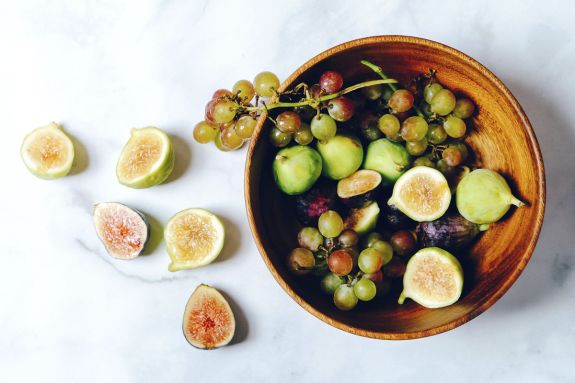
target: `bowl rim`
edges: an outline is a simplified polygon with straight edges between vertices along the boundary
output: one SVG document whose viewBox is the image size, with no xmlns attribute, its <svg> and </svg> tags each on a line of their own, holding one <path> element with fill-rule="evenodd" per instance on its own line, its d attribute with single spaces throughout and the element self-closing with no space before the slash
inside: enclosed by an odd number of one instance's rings
<svg viewBox="0 0 575 383">
<path fill-rule="evenodd" d="M 490 79 L 510 102 L 523 127 L 526 131 L 529 143 L 534 152 L 536 173 L 539 181 L 538 185 L 537 208 L 534 234 L 526 246 L 517 267 L 512 271 L 510 277 L 480 305 L 469 313 L 440 326 L 412 332 L 383 332 L 368 330 L 351 325 L 332 318 L 318 310 L 308 303 L 293 290 L 281 276 L 271 261 L 263 245 L 256 227 L 250 194 L 251 190 L 249 175 L 252 162 L 253 151 L 266 121 L 266 115 L 262 114 L 259 119 L 247 152 L 244 174 L 244 197 L 250 230 L 260 254 L 269 270 L 277 282 L 289 296 L 307 311 L 324 322 L 341 330 L 357 335 L 370 338 L 390 340 L 404 340 L 422 338 L 442 333 L 453 329 L 475 318 L 497 302 L 509 289 L 519 277 L 529 261 L 534 250 L 540 234 L 545 210 L 546 190 L 544 165 L 540 148 L 535 134 L 529 120 L 520 104 L 510 91 L 500 79 L 478 61 L 456 49 L 435 41 L 417 37 L 400 35 L 381 35 L 361 38 L 339 44 L 316 55 L 295 70 L 280 86 L 278 90 L 283 91 L 288 87 L 302 74 L 318 63 L 349 48 L 353 48 L 380 43 L 409 43 L 435 49 L 447 54 L 456 56 Z"/>
</svg>

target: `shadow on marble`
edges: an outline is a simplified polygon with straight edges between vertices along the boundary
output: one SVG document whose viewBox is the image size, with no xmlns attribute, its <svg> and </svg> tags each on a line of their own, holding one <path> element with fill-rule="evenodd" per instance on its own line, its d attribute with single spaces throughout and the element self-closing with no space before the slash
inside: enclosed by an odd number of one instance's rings
<svg viewBox="0 0 575 383">
<path fill-rule="evenodd" d="M 570 163 L 575 146 L 575 133 L 570 126 L 566 116 L 562 115 L 554 106 L 554 101 L 548 98 L 553 96 L 541 92 L 541 84 L 536 82 L 526 83 L 519 83 L 515 81 L 505 81 L 511 90 L 522 105 L 530 120 L 538 139 L 545 163 L 547 193 L 545 218 L 537 246 L 526 269 L 512 288 L 504 298 L 505 304 L 497 304 L 494 308 L 494 312 L 512 312 L 557 302 L 554 298 L 561 290 L 568 279 L 573 277 L 575 269 L 575 257 L 572 252 L 573 232 L 575 225 L 574 203 L 572 198 L 575 193 L 575 166 Z"/>
<path fill-rule="evenodd" d="M 153 254 L 157 249 L 163 240 L 163 228 L 161 223 L 153 216 L 147 213 L 144 213 L 147 219 L 150 226 L 150 237 L 141 255 L 142 256 L 147 256 Z"/>
<path fill-rule="evenodd" d="M 234 300 L 231 296 L 224 291 L 219 290 L 228 302 L 233 312 L 236 323 L 236 327 L 234 335 L 229 345 L 231 346 L 240 343 L 246 339 L 248 335 L 249 331 L 249 326 L 247 318 L 245 314 L 241 308 Z"/>
<path fill-rule="evenodd" d="M 190 145 L 187 141 L 177 135 L 169 134 L 172 141 L 175 153 L 175 163 L 174 168 L 172 172 L 164 184 L 168 184 L 172 182 L 177 180 L 184 175 L 190 166 L 191 162 L 192 156 Z"/>
<path fill-rule="evenodd" d="M 67 175 L 71 176 L 76 175 L 81 173 L 87 169 L 89 165 L 89 159 L 88 152 L 84 144 L 83 144 L 72 134 L 65 130 L 67 135 L 71 140 L 74 146 L 74 162 L 69 174 Z"/>
<path fill-rule="evenodd" d="M 238 225 L 229 219 L 219 214 L 218 215 L 224 226 L 226 235 L 224 247 L 222 251 L 214 263 L 222 262 L 227 260 L 231 258 L 238 250 L 241 244 L 241 233 Z"/>
</svg>

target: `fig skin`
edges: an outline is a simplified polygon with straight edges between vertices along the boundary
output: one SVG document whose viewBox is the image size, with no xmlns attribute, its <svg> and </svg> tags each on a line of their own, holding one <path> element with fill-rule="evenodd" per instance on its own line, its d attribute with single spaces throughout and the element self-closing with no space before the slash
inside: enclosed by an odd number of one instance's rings
<svg viewBox="0 0 575 383">
<path fill-rule="evenodd" d="M 225 346 L 230 343 L 234 336 L 236 324 L 234 315 L 228 302 L 218 290 L 210 286 L 201 283 L 194 291 L 187 302 L 184 314 L 182 329 L 185 337 L 189 344 L 198 349 L 206 350 L 210 350 Z M 195 321 L 200 321 L 203 323 L 196 323 L 197 327 L 193 327 Z M 212 339 L 217 336 L 221 339 Z"/>
<path fill-rule="evenodd" d="M 477 237 L 481 230 L 480 225 L 471 222 L 459 215 L 445 216 L 437 220 L 429 222 L 422 222 L 417 225 L 416 231 L 417 237 L 422 247 L 437 247 L 451 249 L 457 249 L 469 244 Z"/>
</svg>

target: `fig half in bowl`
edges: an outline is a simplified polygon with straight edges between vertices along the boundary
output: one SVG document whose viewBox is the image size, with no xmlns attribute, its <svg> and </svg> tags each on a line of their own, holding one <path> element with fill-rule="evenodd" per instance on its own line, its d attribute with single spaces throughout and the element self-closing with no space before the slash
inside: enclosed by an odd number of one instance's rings
<svg viewBox="0 0 575 383">
<path fill-rule="evenodd" d="M 461 296 L 455 305 L 430 310 L 409 300 L 400 306 L 394 293 L 376 304 L 358 305 L 353 311 L 339 311 L 322 292 L 315 278 L 303 278 L 292 275 L 285 264 L 286 255 L 297 245 L 298 222 L 294 210 L 293 198 L 282 193 L 275 184 L 271 167 L 276 150 L 267 139 L 271 127 L 265 115 L 260 118 L 248 152 L 245 173 L 245 194 L 248 217 L 254 238 L 266 264 L 277 281 L 294 300 L 309 312 L 329 324 L 354 334 L 381 339 L 409 339 L 429 336 L 452 329 L 472 319 L 493 305 L 514 283 L 530 259 L 540 231 L 544 214 L 545 196 L 544 168 L 538 144 L 528 119 L 517 101 L 501 81 L 477 61 L 456 50 L 432 41 L 404 36 L 378 36 L 352 41 L 327 50 L 302 65 L 279 88 L 280 93 L 302 82 L 314 85 L 324 71 L 335 70 L 342 74 L 345 82 L 350 84 L 376 78 L 371 70 L 359 62 L 365 59 L 382 67 L 386 73 L 405 86 L 416 76 L 434 69 L 439 82 L 459 95 L 470 98 L 477 107 L 471 119 L 474 127 L 465 140 L 474 156 L 477 166 L 494 170 L 503 175 L 510 185 L 514 196 L 526 203 L 525 207 L 508 214 L 463 251 L 454 252 L 464 271 L 464 284 Z"/>
</svg>

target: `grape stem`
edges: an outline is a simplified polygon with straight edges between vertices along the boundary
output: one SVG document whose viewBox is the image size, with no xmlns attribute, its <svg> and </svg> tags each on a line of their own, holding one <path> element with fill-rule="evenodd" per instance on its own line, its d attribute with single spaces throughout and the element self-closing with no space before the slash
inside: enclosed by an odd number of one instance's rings
<svg viewBox="0 0 575 383">
<path fill-rule="evenodd" d="M 364 65 L 371 69 L 376 73 L 383 79 L 389 79 L 389 77 L 383 72 L 382 68 L 366 60 L 361 60 L 360 62 Z M 419 116 L 425 119 L 426 117 L 420 109 L 419 107 L 414 104 L 412 107 L 416 112 Z M 396 86 L 395 83 L 387 83 L 391 90 L 395 91 L 398 90 L 397 84 Z"/>
<path fill-rule="evenodd" d="M 343 89 L 338 92 L 323 96 L 316 99 L 310 98 L 306 88 L 306 99 L 298 102 L 273 102 L 262 107 L 262 106 L 243 107 L 242 109 L 249 112 L 267 111 L 272 109 L 281 108 L 310 106 L 315 107 L 322 102 L 328 101 L 336 98 L 340 96 L 365 87 L 383 84 L 393 84 L 397 82 L 396 80 L 388 78 L 378 80 L 372 80 L 359 83 Z"/>
</svg>

